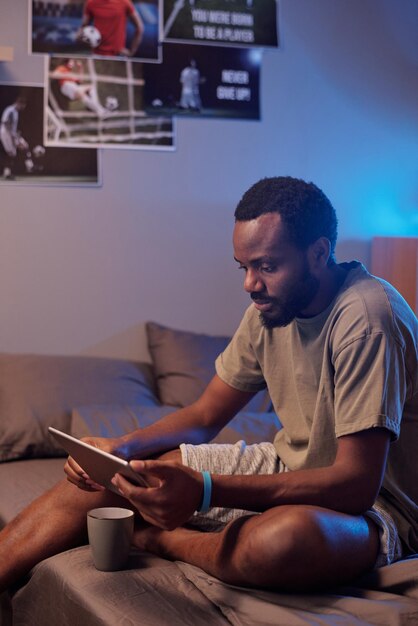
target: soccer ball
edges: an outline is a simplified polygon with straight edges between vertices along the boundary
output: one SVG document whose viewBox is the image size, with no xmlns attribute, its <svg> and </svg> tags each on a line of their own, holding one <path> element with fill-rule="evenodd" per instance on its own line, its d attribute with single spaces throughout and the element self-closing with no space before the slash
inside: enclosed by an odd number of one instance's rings
<svg viewBox="0 0 418 626">
<path fill-rule="evenodd" d="M 107 110 L 112 111 L 113 111 L 117 110 L 119 106 L 119 102 L 117 98 L 113 96 L 108 96 L 106 99 L 105 105 Z"/>
<path fill-rule="evenodd" d="M 34 171 L 35 167 L 33 160 L 29 157 L 28 156 L 25 160 L 25 168 L 27 173 L 31 173 Z"/>
<path fill-rule="evenodd" d="M 35 158 L 40 158 L 44 156 L 46 151 L 43 145 L 37 145 L 33 148 L 32 153 Z"/>
<path fill-rule="evenodd" d="M 81 41 L 82 41 L 92 48 L 97 48 L 101 41 L 101 33 L 97 28 L 92 25 L 88 25 L 82 28 L 81 35 Z"/>
</svg>

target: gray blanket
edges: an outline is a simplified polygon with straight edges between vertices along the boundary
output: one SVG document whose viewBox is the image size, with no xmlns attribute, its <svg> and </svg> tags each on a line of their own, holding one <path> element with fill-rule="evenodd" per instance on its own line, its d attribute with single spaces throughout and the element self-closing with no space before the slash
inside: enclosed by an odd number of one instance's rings
<svg viewBox="0 0 418 626">
<path fill-rule="evenodd" d="M 172 563 L 162 559 L 139 553 L 132 554 L 128 570 L 117 572 L 99 572 L 93 567 L 89 547 L 83 546 L 46 560 L 35 567 L 27 584 L 15 594 L 13 601 L 13 626 L 44 626 L 48 624 L 95 626 L 199 626 L 232 624 L 236 626 L 266 626 L 347 625 L 408 626 L 418 624 L 418 556 L 380 569 L 366 576 L 354 586 L 336 589 L 324 594 L 284 594 L 241 588 L 224 584 L 197 568 L 181 562 Z"/>
</svg>

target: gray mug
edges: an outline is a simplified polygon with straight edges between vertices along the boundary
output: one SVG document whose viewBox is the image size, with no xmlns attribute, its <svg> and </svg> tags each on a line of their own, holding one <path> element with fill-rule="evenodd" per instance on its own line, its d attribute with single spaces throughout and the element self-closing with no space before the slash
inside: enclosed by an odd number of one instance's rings
<svg viewBox="0 0 418 626">
<path fill-rule="evenodd" d="M 88 536 L 94 563 L 96 569 L 103 571 L 114 571 L 122 569 L 126 566 L 128 560 L 133 533 L 134 525 L 134 514 L 132 510 L 118 507 L 103 507 L 90 510 L 87 514 L 87 522 Z"/>
</svg>

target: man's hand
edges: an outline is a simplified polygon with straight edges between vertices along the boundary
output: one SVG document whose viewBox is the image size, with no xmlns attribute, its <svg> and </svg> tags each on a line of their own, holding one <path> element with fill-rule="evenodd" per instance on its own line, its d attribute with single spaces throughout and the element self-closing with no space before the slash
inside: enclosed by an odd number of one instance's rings
<svg viewBox="0 0 418 626">
<path fill-rule="evenodd" d="M 115 475 L 112 482 L 122 496 L 128 499 L 146 521 L 153 525 L 166 530 L 172 530 L 187 522 L 201 503 L 203 491 L 203 478 L 201 473 L 172 461 L 131 461 L 132 468 L 143 476 L 148 483 L 155 486 L 145 488 L 134 485 L 119 474 Z"/>
<path fill-rule="evenodd" d="M 103 486 L 99 485 L 92 480 L 90 478 L 73 458 L 69 456 L 63 470 L 67 475 L 67 480 L 81 489 L 88 491 L 96 491 L 105 489 Z M 121 445 L 121 440 L 117 438 L 109 438 L 88 437 L 80 439 L 83 441 L 104 451 L 115 455 L 125 459 Z"/>
<path fill-rule="evenodd" d="M 29 145 L 27 141 L 20 135 L 18 135 L 16 139 L 16 146 L 18 150 L 22 151 L 26 151 L 29 149 Z"/>
<path fill-rule="evenodd" d="M 122 48 L 119 52 L 119 56 L 126 57 L 132 57 L 133 55 L 132 51 L 125 47 L 126 48 Z"/>
</svg>

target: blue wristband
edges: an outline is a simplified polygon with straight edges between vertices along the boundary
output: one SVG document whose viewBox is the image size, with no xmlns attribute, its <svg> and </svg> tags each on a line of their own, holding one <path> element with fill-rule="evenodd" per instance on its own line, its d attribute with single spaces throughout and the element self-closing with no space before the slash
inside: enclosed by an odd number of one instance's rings
<svg viewBox="0 0 418 626">
<path fill-rule="evenodd" d="M 212 481 L 211 476 L 209 471 L 202 471 L 203 481 L 203 496 L 201 505 L 197 512 L 201 513 L 205 513 L 209 510 L 212 492 Z"/>
</svg>

